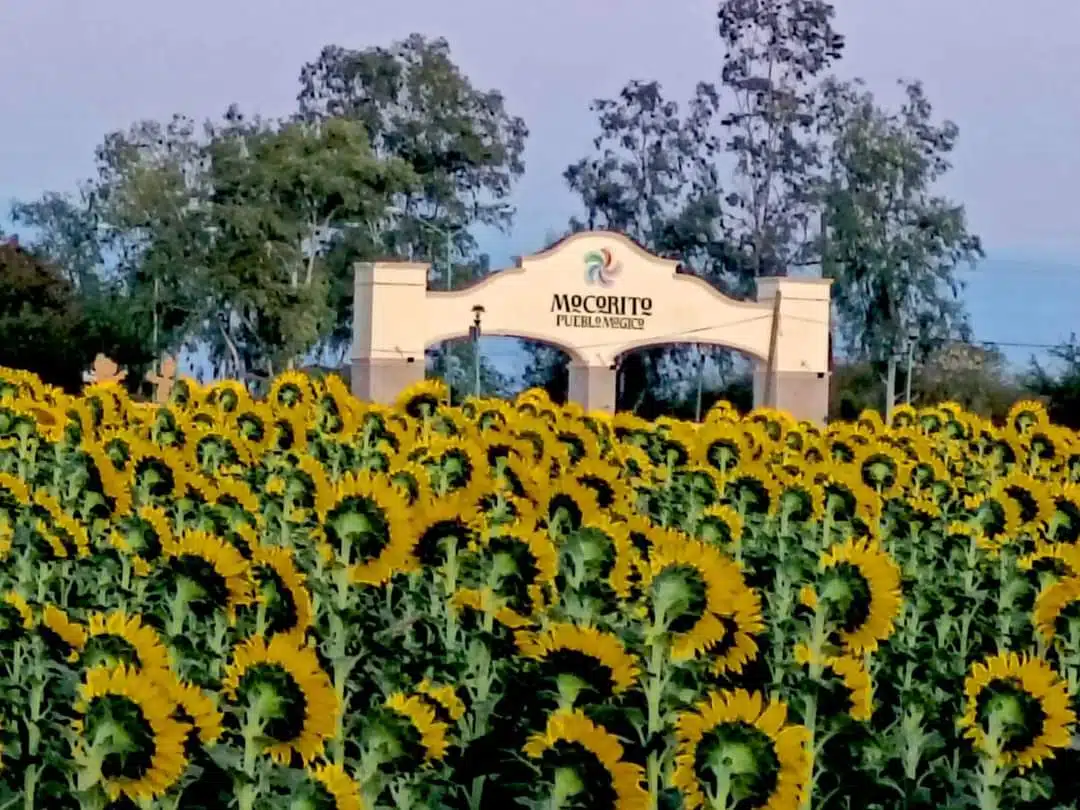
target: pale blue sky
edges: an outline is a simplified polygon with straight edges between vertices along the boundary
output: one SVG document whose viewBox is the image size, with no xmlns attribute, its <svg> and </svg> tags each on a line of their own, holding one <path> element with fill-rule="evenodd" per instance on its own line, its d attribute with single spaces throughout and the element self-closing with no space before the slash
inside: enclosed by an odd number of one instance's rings
<svg viewBox="0 0 1080 810">
<path fill-rule="evenodd" d="M 593 97 L 613 95 L 630 78 L 657 78 L 674 97 L 684 98 L 698 79 L 715 77 L 720 59 L 711 0 L 551 0 L 518 4 L 485 0 L 189 0 L 183 3 L 111 0 L 1 0 L 0 103 L 5 125 L 0 133 L 0 199 L 67 189 L 92 170 L 92 150 L 104 133 L 143 118 L 164 118 L 178 111 L 200 118 L 219 115 L 231 101 L 266 115 L 285 114 L 294 104 L 299 68 L 329 42 L 353 48 L 386 43 L 415 31 L 448 37 L 458 62 L 479 86 L 499 88 L 530 127 L 526 176 L 515 195 L 519 214 L 513 233 L 486 242 L 497 264 L 540 247 L 547 230 L 563 226 L 574 206 L 559 177 L 564 167 L 587 151 L 595 126 L 586 106 Z M 842 73 L 861 76 L 887 98 L 897 77 L 921 77 L 938 109 L 961 125 L 961 142 L 947 192 L 966 203 L 973 225 L 984 238 L 992 261 L 972 280 L 971 306 L 979 339 L 1046 344 L 1064 339 L 1075 326 L 1080 289 L 1080 234 L 1074 190 L 1080 187 L 1080 51 L 1075 47 L 1080 5 L 1056 0 L 1026 0 L 1021 14 L 1012 0 L 906 0 L 889 3 L 871 0 L 838 0 L 839 25 L 849 39 Z"/>
</svg>

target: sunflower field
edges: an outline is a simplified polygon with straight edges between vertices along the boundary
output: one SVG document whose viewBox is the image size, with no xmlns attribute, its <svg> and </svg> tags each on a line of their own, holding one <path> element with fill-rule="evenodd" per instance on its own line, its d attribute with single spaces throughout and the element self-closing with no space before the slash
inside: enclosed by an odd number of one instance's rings
<svg viewBox="0 0 1080 810">
<path fill-rule="evenodd" d="M 68 396 L 22 371 L 0 371 L 0 809 L 324 810 L 373 808 L 693 810 L 1080 808 L 1080 746 L 1074 737 L 1080 656 L 1080 436 L 1050 424 L 1038 403 L 1019 403 L 1000 427 L 948 405 L 820 428 L 765 409 L 745 416 L 718 406 L 702 424 L 583 413 L 530 390 L 513 401 L 471 400 L 453 408 L 441 383 L 428 380 L 406 391 L 394 408 L 358 402 L 339 379 L 284 373 L 260 401 L 236 382 L 177 381 L 167 405 L 136 403 L 115 383 L 93 383 L 79 396 Z"/>
</svg>

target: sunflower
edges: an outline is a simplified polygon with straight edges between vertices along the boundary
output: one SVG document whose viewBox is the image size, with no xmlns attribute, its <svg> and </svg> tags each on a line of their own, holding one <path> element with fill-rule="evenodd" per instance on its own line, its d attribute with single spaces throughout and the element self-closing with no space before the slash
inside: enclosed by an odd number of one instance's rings
<svg viewBox="0 0 1080 810">
<path fill-rule="evenodd" d="M 453 687 L 443 684 L 437 684 L 425 679 L 416 688 L 416 693 L 432 702 L 436 708 L 437 713 L 444 713 L 453 722 L 461 721 L 466 712 L 466 706 Z"/>
<path fill-rule="evenodd" d="M 79 737 L 74 753 L 83 778 L 101 786 L 112 802 L 124 797 L 134 802 L 145 803 L 163 795 L 181 779 L 187 767 L 184 745 L 189 726 L 172 717 L 175 707 L 152 677 L 123 666 L 114 667 L 98 666 L 89 670 L 78 691 L 75 727 Z"/>
<path fill-rule="evenodd" d="M 640 672 L 637 660 L 627 649 L 618 637 L 593 627 L 562 623 L 548 625 L 542 632 L 517 631 L 515 640 L 521 654 L 527 658 L 543 662 L 555 673 L 561 691 L 571 706 L 582 689 L 592 689 L 602 696 L 622 694 L 635 686 Z"/>
<path fill-rule="evenodd" d="M 555 592 L 558 572 L 558 559 L 556 546 L 548 535 L 531 527 L 531 522 L 519 518 L 510 523 L 493 528 L 482 535 L 483 547 L 491 558 L 493 574 L 499 576 L 498 590 L 529 613 L 542 609 Z"/>
<path fill-rule="evenodd" d="M 450 392 L 445 382 L 437 378 L 432 378 L 419 381 L 408 386 L 399 395 L 396 402 L 396 407 L 415 419 L 421 419 L 432 416 L 437 411 L 439 407 L 450 403 Z"/>
<path fill-rule="evenodd" d="M 1046 426 L 1049 422 L 1049 417 L 1046 410 L 1046 406 L 1041 402 L 1032 400 L 1021 400 L 1014 403 L 1010 408 L 1006 418 L 1006 425 L 1020 435 L 1037 426 Z"/>
<path fill-rule="evenodd" d="M 32 610 L 26 600 L 19 592 L 13 590 L 5 592 L 0 600 L 0 638 L 15 638 L 20 636 L 25 632 L 34 628 L 35 624 L 35 618 Z"/>
<path fill-rule="evenodd" d="M 647 810 L 650 798 L 643 786 L 644 772 L 640 766 L 624 760 L 623 748 L 617 737 L 592 721 L 580 709 L 553 713 L 548 719 L 544 731 L 530 736 L 522 751 L 532 759 L 543 759 L 556 769 L 556 784 L 569 782 L 574 794 L 589 793 L 591 807 L 609 807 L 615 810 Z"/>
<path fill-rule="evenodd" d="M 388 709 L 398 716 L 404 719 L 419 738 L 425 760 L 436 761 L 444 758 L 449 747 L 447 725 L 436 718 L 435 712 L 424 699 L 418 696 L 395 692 L 389 696 L 385 704 Z"/>
<path fill-rule="evenodd" d="M 802 806 L 807 797 L 812 769 L 809 730 L 800 725 L 788 724 L 786 705 L 773 699 L 767 703 L 761 693 L 739 690 L 711 692 L 690 711 L 680 714 L 676 720 L 676 766 L 671 782 L 681 792 L 687 810 L 705 807 L 709 796 L 715 807 L 730 807 L 733 801 L 747 801 L 749 806 L 766 810 L 786 810 Z"/>
<path fill-rule="evenodd" d="M 695 536 L 705 542 L 721 546 L 738 546 L 741 542 L 744 525 L 744 521 L 737 511 L 729 506 L 722 504 L 715 504 L 706 508 L 696 522 L 694 532 Z"/>
<path fill-rule="evenodd" d="M 473 546 L 484 528 L 484 522 L 474 508 L 476 501 L 459 494 L 440 498 L 427 498 L 412 507 L 412 529 L 414 536 L 414 554 L 423 566 L 441 565 L 447 558 L 450 552 L 450 543 L 458 554 Z"/>
<path fill-rule="evenodd" d="M 178 596 L 199 613 L 221 608 L 230 620 L 234 620 L 238 607 L 252 603 L 254 599 L 254 586 L 250 563 L 229 543 L 205 531 L 184 532 L 165 552 L 170 568 L 178 578 Z"/>
<path fill-rule="evenodd" d="M 204 393 L 203 400 L 206 404 L 214 407 L 223 414 L 234 414 L 239 408 L 251 403 L 251 396 L 247 389 L 241 381 L 230 379 L 220 379 L 211 383 Z"/>
<path fill-rule="evenodd" d="M 1038 765 L 1052 757 L 1055 750 L 1069 746 L 1077 716 L 1071 707 L 1068 686 L 1046 661 L 1010 652 L 1001 652 L 973 665 L 965 681 L 966 708 L 959 725 L 977 749 L 994 757 L 1006 766 L 1013 766 L 1022 771 Z"/>
<path fill-rule="evenodd" d="M 419 461 L 427 468 L 431 490 L 435 496 L 442 497 L 459 493 L 473 495 L 477 490 L 485 487 L 490 479 L 490 470 L 486 453 L 478 441 L 459 437 L 446 438 L 440 437 L 418 444 L 409 453 L 409 459 Z"/>
<path fill-rule="evenodd" d="M 109 613 L 92 612 L 86 625 L 87 639 L 83 649 L 83 663 L 89 666 L 104 665 L 111 667 L 123 665 L 159 680 L 172 671 L 172 664 L 169 652 L 158 636 L 157 632 L 137 615 L 130 615 L 122 611 L 113 611 Z"/>
<path fill-rule="evenodd" d="M 537 489 L 536 496 L 540 521 L 555 534 L 565 533 L 578 528 L 591 516 L 599 513 L 600 509 L 596 492 L 583 484 L 571 475 L 564 475 Z"/>
<path fill-rule="evenodd" d="M 288 413 L 299 412 L 303 413 L 314 404 L 315 392 L 311 377 L 303 372 L 290 370 L 277 375 L 271 384 L 266 400 L 275 411 Z"/>
<path fill-rule="evenodd" d="M 504 627 L 513 630 L 530 627 L 533 623 L 529 618 L 520 615 L 507 606 L 501 601 L 495 592 L 488 588 L 478 589 L 469 589 L 464 588 L 454 591 L 450 601 L 450 607 L 457 611 L 468 609 L 485 615 Z"/>
<path fill-rule="evenodd" d="M 222 684 L 222 693 L 231 700 L 241 701 L 249 721 L 254 719 L 262 728 L 262 736 L 270 741 L 264 750 L 278 763 L 287 764 L 294 754 L 307 764 L 323 753 L 325 742 L 334 736 L 341 708 L 332 683 L 323 669 L 313 648 L 299 646 L 294 638 L 279 634 L 268 640 L 255 635 L 239 645 L 226 669 Z"/>
<path fill-rule="evenodd" d="M 271 633 L 286 633 L 300 644 L 313 623 L 313 610 L 311 596 L 306 585 L 304 575 L 297 567 L 294 552 L 288 548 L 255 544 L 251 549 L 251 562 L 255 572 L 255 577 L 261 587 L 260 610 L 265 610 L 267 630 Z"/>
<path fill-rule="evenodd" d="M 181 452 L 174 448 L 159 447 L 148 442 L 132 441 L 130 460 L 126 466 L 128 486 L 132 492 L 138 493 L 145 498 L 158 499 L 170 496 L 179 497 L 183 495 L 189 475 L 186 463 Z"/>
<path fill-rule="evenodd" d="M 579 461 L 570 473 L 577 481 L 595 492 L 598 504 L 603 509 L 608 509 L 614 504 L 620 493 L 619 481 L 620 471 L 618 467 L 602 459 L 590 457 Z"/>
<path fill-rule="evenodd" d="M 334 503 L 335 490 L 325 467 L 318 459 L 313 456 L 305 454 L 300 456 L 291 472 L 300 474 L 299 478 L 304 482 L 304 494 L 303 503 L 313 508 L 320 520 L 325 520 L 328 512 Z"/>
<path fill-rule="evenodd" d="M 58 648 L 68 660 L 74 662 L 85 647 L 88 636 L 87 631 L 83 625 L 71 619 L 66 612 L 55 605 L 49 604 L 43 608 L 40 619 L 39 629 L 51 646 Z"/>
<path fill-rule="evenodd" d="M 161 508 L 154 506 L 141 506 L 135 513 L 125 515 L 118 523 L 117 532 L 123 537 L 124 543 L 131 552 L 136 553 L 148 561 L 153 561 L 175 545 L 175 540 L 169 515 Z"/>
<path fill-rule="evenodd" d="M 742 514 L 752 513 L 761 514 L 775 514 L 780 505 L 781 485 L 773 471 L 767 466 L 759 462 L 742 463 L 726 477 L 726 496 Z"/>
<path fill-rule="evenodd" d="M 858 655 L 875 651 L 894 631 L 896 618 L 902 606 L 902 596 L 900 570 L 897 564 L 877 540 L 851 538 L 832 546 L 820 559 L 820 569 L 828 575 L 820 595 L 821 601 L 828 604 L 830 612 L 836 611 L 831 617 L 839 621 L 840 640 L 847 653 Z"/>
<path fill-rule="evenodd" d="M 164 684 L 170 699 L 177 705 L 176 713 L 181 721 L 193 726 L 200 743 L 205 746 L 213 745 L 220 737 L 223 732 L 223 715 L 218 709 L 215 699 L 206 692 L 194 685 L 183 681 L 175 677 L 169 677 L 158 681 Z"/>
<path fill-rule="evenodd" d="M 597 575 L 606 575 L 607 583 L 617 597 L 625 598 L 630 595 L 634 571 L 638 564 L 638 554 L 631 539 L 630 528 L 626 522 L 613 519 L 603 513 L 585 521 L 571 537 L 563 541 L 561 551 L 574 561 L 573 572 L 567 579 L 573 584 L 581 585 L 594 570 Z"/>
<path fill-rule="evenodd" d="M 238 408 L 236 412 L 230 415 L 229 423 L 247 447 L 250 454 L 254 457 L 259 457 L 269 450 L 272 439 L 271 424 L 275 415 L 265 403 L 251 403 Z"/>
<path fill-rule="evenodd" d="M 1059 625 L 1067 615 L 1070 619 L 1075 612 L 1074 606 L 1080 603 L 1080 576 L 1071 574 L 1042 589 L 1036 598 L 1033 610 L 1032 620 L 1037 630 L 1046 642 L 1052 642 L 1059 630 Z"/>
<path fill-rule="evenodd" d="M 746 434 L 739 424 L 723 421 L 708 421 L 698 434 L 697 439 L 693 444 L 693 459 L 699 463 L 710 465 L 722 474 L 730 472 L 742 462 L 752 456 Z"/>
<path fill-rule="evenodd" d="M 864 484 L 875 490 L 880 496 L 888 498 L 897 496 L 902 492 L 904 484 L 908 476 L 910 466 L 903 454 L 895 448 L 880 441 L 876 441 L 862 446 L 857 449 L 852 463 L 857 469 Z"/>
<path fill-rule="evenodd" d="M 350 578 L 354 583 L 377 586 L 385 584 L 395 575 L 415 569 L 419 563 L 415 556 L 416 542 L 407 499 L 400 490 L 382 476 L 360 473 L 346 475 L 337 483 L 333 505 L 328 510 L 322 527 L 333 551 L 348 568 Z"/>
<path fill-rule="evenodd" d="M 842 682 L 848 696 L 850 717 L 857 721 L 869 721 L 873 713 L 873 688 L 871 678 L 863 662 L 850 656 L 839 656 L 815 655 L 808 645 L 800 644 L 795 647 L 794 656 L 796 663 L 804 666 L 815 665 L 831 670 Z"/>
<path fill-rule="evenodd" d="M 39 532 L 45 536 L 59 557 L 67 558 L 72 551 L 80 557 L 87 557 L 90 553 L 90 541 L 86 528 L 66 511 L 61 506 L 58 500 L 45 490 L 36 490 L 33 495 L 33 502 L 39 512 L 46 520 L 39 523 Z"/>
<path fill-rule="evenodd" d="M 325 801 L 328 805 L 328 810 L 363 810 L 364 804 L 361 795 L 361 787 L 348 773 L 341 764 L 324 763 L 308 769 L 309 776 L 316 784 L 318 793 L 323 794 Z M 316 806 L 322 807 L 324 803 L 317 803 Z"/>
<path fill-rule="evenodd" d="M 754 636 L 763 629 L 759 597 L 745 586 L 739 566 L 716 548 L 672 530 L 657 530 L 652 533 L 647 563 L 641 566 L 642 585 L 649 593 L 654 625 L 670 635 L 671 657 L 678 661 L 689 659 L 707 652 L 712 653 L 724 641 L 724 654 L 716 658 L 716 665 L 737 671 L 758 652 Z M 728 634 L 728 624 L 734 632 Z"/>
<path fill-rule="evenodd" d="M 964 497 L 964 506 L 974 513 L 988 538 L 994 541 L 998 546 L 1019 535 L 1022 525 L 1022 509 L 1018 501 L 1012 497 L 999 485 L 995 485 L 990 491 Z"/>
</svg>

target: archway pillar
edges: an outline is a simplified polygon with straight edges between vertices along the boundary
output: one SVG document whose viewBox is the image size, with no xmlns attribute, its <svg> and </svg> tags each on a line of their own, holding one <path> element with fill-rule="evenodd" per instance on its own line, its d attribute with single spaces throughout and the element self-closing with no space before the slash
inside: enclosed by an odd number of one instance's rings
<svg viewBox="0 0 1080 810">
<path fill-rule="evenodd" d="M 351 363 L 351 391 L 358 399 L 383 404 L 392 404 L 401 391 L 425 377 L 425 343 L 426 289 L 428 265 L 402 262 L 375 262 L 355 265 L 354 288 L 353 340 Z"/>
<path fill-rule="evenodd" d="M 571 362 L 568 371 L 568 398 L 582 406 L 587 411 L 601 411 L 614 413 L 616 403 L 616 371 L 611 366 Z"/>
<path fill-rule="evenodd" d="M 829 347 L 831 300 L 831 280 L 815 278 L 767 277 L 757 279 L 757 301 L 775 307 L 767 361 L 757 363 L 754 375 L 754 404 L 786 411 L 797 419 L 824 424 L 828 415 L 830 386 Z"/>
</svg>

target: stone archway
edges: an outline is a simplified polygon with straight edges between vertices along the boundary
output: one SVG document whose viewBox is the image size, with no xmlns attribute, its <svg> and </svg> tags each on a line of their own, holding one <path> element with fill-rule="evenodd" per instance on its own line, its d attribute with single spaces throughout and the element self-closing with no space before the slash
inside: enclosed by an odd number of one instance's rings
<svg viewBox="0 0 1080 810">
<path fill-rule="evenodd" d="M 543 252 L 522 259 L 516 267 L 498 271 L 463 289 L 441 293 L 427 289 L 428 264 L 391 262 L 357 264 L 355 278 L 352 389 L 359 398 L 390 403 L 405 386 L 424 377 L 425 347 L 437 342 L 467 335 L 477 307 L 482 307 L 482 334 L 529 338 L 559 346 L 571 356 L 569 396 L 588 409 L 613 411 L 617 357 L 629 351 L 649 346 L 682 342 L 715 344 L 735 349 L 755 358 L 755 404 L 781 408 L 800 418 L 823 423 L 828 410 L 829 376 L 830 281 L 821 279 L 782 277 L 758 278 L 756 302 L 741 302 L 726 297 L 701 278 L 681 272 L 677 262 L 653 256 L 623 234 L 595 231 L 576 233 Z"/>
</svg>

